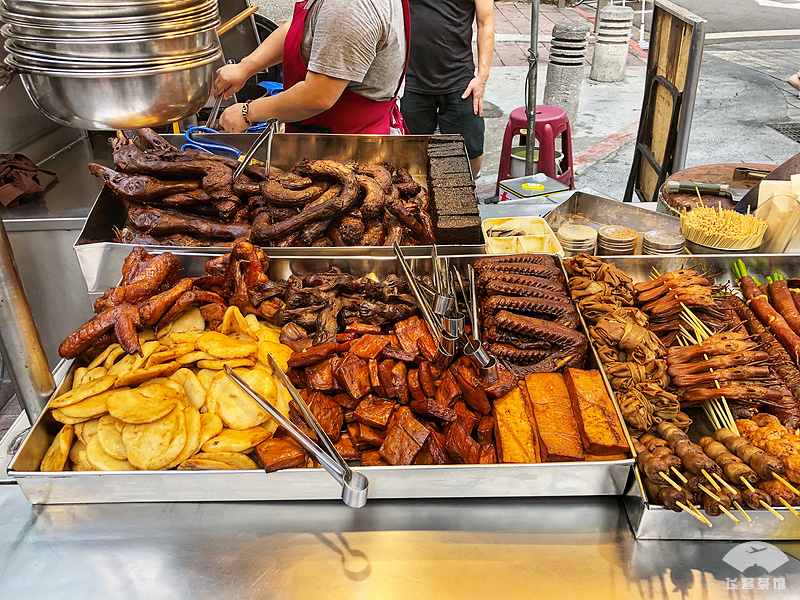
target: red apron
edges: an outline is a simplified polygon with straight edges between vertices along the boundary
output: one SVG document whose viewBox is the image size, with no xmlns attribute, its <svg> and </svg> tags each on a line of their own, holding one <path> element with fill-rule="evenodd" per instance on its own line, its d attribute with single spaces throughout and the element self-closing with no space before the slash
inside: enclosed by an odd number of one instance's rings
<svg viewBox="0 0 800 600">
<path fill-rule="evenodd" d="M 391 126 L 405 130 L 396 99 L 407 66 L 410 41 L 410 21 L 408 0 L 402 0 L 406 46 L 406 58 L 402 74 L 393 98 L 387 101 L 378 101 L 372 100 L 346 89 L 331 108 L 311 118 L 286 125 L 286 132 L 304 132 L 350 134 L 389 134 Z M 306 78 L 307 67 L 302 58 L 301 46 L 308 9 L 306 7 L 308 0 L 303 0 L 295 3 L 292 23 L 285 38 L 283 60 L 283 79 L 285 90 Z"/>
</svg>

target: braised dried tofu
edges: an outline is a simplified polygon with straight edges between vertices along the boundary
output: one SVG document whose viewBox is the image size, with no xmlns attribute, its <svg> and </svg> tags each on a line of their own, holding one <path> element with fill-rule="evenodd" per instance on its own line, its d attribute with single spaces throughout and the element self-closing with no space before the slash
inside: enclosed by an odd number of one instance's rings
<svg viewBox="0 0 800 600">
<path fill-rule="evenodd" d="M 576 420 L 572 408 L 569 392 L 563 376 L 559 373 L 533 373 L 524 378 L 528 393 L 529 404 L 533 417 L 543 462 L 583 461 L 585 456 Z"/>
<path fill-rule="evenodd" d="M 308 396 L 307 405 L 325 433 L 329 436 L 334 443 L 339 440 L 344 421 L 344 414 L 341 406 L 330 397 L 325 395 L 320 392 L 314 392 Z"/>
<path fill-rule="evenodd" d="M 495 441 L 498 459 L 503 463 L 536 463 L 541 462 L 525 390 L 522 386 L 518 385 L 502 397 L 495 400 L 493 404 L 493 412 L 495 432 Z"/>
<path fill-rule="evenodd" d="M 470 437 L 460 422 L 457 421 L 449 425 L 445 439 L 445 450 L 448 456 L 455 462 L 469 464 L 478 464 L 480 457 L 480 447 L 476 441 Z"/>
<path fill-rule="evenodd" d="M 594 462 L 607 461 L 624 460 L 630 457 L 625 453 L 620 454 L 604 455 L 598 455 L 586 453 L 586 462 Z"/>
<path fill-rule="evenodd" d="M 281 469 L 304 466 L 307 462 L 308 457 L 304 450 L 292 439 L 287 437 L 269 439 L 256 446 L 256 451 L 264 469 L 268 472 L 276 471 Z"/>
<path fill-rule="evenodd" d="M 598 455 L 613 455 L 627 452 L 628 447 L 625 436 L 614 406 L 606 390 L 600 372 L 569 368 L 565 371 L 565 379 L 584 448 L 587 452 Z"/>
</svg>

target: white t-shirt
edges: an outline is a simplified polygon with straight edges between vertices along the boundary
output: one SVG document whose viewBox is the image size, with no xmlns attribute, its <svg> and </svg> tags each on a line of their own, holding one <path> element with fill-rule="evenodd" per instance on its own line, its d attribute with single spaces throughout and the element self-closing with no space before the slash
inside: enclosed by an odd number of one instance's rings
<svg viewBox="0 0 800 600">
<path fill-rule="evenodd" d="M 393 97 L 401 76 L 406 54 L 406 48 L 402 4 L 401 0 L 309 0 L 310 9 L 306 19 L 301 48 L 302 58 L 310 71 L 331 77 L 349 80 L 348 89 L 372 100 L 385 101 Z"/>
</svg>

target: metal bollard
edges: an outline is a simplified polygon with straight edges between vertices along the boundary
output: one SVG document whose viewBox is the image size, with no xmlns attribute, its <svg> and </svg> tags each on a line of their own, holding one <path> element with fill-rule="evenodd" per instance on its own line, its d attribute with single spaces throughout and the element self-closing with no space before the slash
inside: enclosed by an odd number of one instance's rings
<svg viewBox="0 0 800 600">
<path fill-rule="evenodd" d="M 561 107 L 566 111 L 570 123 L 574 124 L 577 117 L 581 85 L 584 75 L 584 64 L 590 30 L 590 25 L 582 23 L 556 23 L 553 29 L 546 83 L 543 100 L 543 104 Z"/>
<path fill-rule="evenodd" d="M 46 408 L 49 398 L 56 388 L 23 285 L 13 257 L 12 249 L 1 218 L 0 219 L 0 352 L 18 398 L 24 409 L 32 425 Z"/>
<path fill-rule="evenodd" d="M 602 82 L 615 82 L 624 80 L 628 52 L 628 41 L 631 35 L 632 22 L 634 11 L 631 7 L 614 5 L 606 7 L 599 11 L 595 46 L 590 79 Z"/>
</svg>

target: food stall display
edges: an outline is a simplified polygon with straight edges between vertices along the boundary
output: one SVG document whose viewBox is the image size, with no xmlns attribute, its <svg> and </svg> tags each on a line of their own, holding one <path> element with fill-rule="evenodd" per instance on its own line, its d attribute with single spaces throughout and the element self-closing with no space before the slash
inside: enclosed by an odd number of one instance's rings
<svg viewBox="0 0 800 600">
<path fill-rule="evenodd" d="M 510 337 L 502 348 L 534 344 L 553 353 L 552 361 L 498 354 L 497 379 L 488 381 L 465 355 L 441 363 L 435 339 L 418 315 L 405 281 L 397 277 L 393 259 L 371 261 L 372 277 L 356 276 L 345 264 L 325 270 L 305 269 L 302 260 L 269 259 L 250 243 L 239 239 L 229 253 L 210 259 L 200 276 L 179 278 L 175 254 L 152 255 L 137 247 L 125 262 L 122 284 L 108 291 L 95 302 L 96 316 L 63 341 L 62 355 L 76 358 L 68 387 L 63 385 L 10 468 L 26 491 L 26 482 L 47 480 L 51 501 L 70 501 L 70 491 L 57 488 L 64 478 L 51 476 L 63 468 L 111 470 L 107 481 L 126 476 L 116 466 L 138 469 L 178 467 L 178 474 L 219 469 L 244 471 L 249 489 L 209 491 L 200 498 L 329 497 L 326 488 L 309 496 L 310 481 L 320 483 L 306 453 L 228 379 L 222 369 L 227 365 L 277 404 L 294 424 L 313 436 L 294 403 L 282 400 L 266 361 L 269 353 L 279 356 L 289 377 L 342 456 L 365 467 L 375 497 L 454 495 L 620 493 L 631 450 L 613 399 L 587 353 L 586 335 L 564 288 L 564 274 L 550 256 L 529 255 L 453 260 L 457 270 L 472 265 L 480 276 L 492 271 L 517 276 L 558 300 L 489 295 L 483 300 L 483 320 Z M 175 488 L 145 489 L 124 494 L 124 499 L 169 498 Z M 121 496 L 98 485 L 79 501 L 107 501 Z M 288 267 L 297 271 L 284 280 L 268 276 Z M 303 470 L 314 476 L 297 488 L 291 487 Z M 410 469 L 402 484 L 390 474 Z M 484 480 L 465 488 L 463 478 Z"/>
<path fill-rule="evenodd" d="M 695 259 L 602 259 L 579 255 L 566 261 L 573 295 L 589 320 L 598 319 L 590 331 L 596 345 L 607 341 L 606 315 L 643 315 L 622 325 L 629 340 L 653 340 L 659 365 L 649 369 L 658 374 L 659 395 L 648 395 L 641 388 L 655 385 L 645 362 L 625 372 L 598 346 L 605 371 L 616 394 L 637 453 L 637 487 L 625 501 L 636 533 L 641 537 L 716 538 L 795 538 L 796 526 L 785 518 L 794 516 L 800 503 L 799 438 L 793 433 L 798 424 L 796 334 L 789 322 L 796 324 L 795 281 L 783 275 L 792 272 L 791 260 L 746 261 L 771 273 L 766 286 L 747 274 L 746 262 L 735 257 L 699 257 Z M 697 528 L 682 530 L 664 514 L 668 510 L 687 513 L 696 519 Z M 681 417 L 671 419 L 659 412 L 658 398 L 669 397 Z M 673 322 L 665 328 L 665 315 Z M 692 412 L 694 424 L 684 413 Z M 623 299 L 629 304 L 620 311 Z M 586 295 L 594 289 L 599 295 Z M 618 293 L 620 282 L 625 293 Z"/>
</svg>

